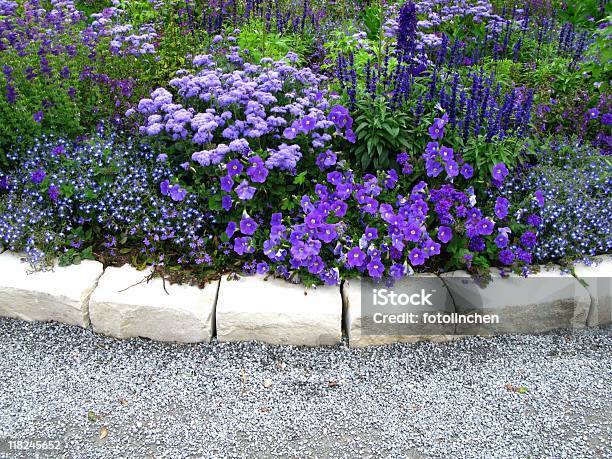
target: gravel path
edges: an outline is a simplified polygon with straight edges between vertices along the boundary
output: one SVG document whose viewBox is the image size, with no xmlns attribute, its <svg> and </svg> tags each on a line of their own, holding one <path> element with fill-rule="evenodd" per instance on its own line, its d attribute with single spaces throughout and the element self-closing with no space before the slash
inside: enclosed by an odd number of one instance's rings
<svg viewBox="0 0 612 459">
<path fill-rule="evenodd" d="M 90 330 L 55 324 L 32 324 L 0 318 L 0 457 L 36 457 L 32 451 L 19 455 L 9 449 L 8 439 L 58 439 L 62 446 L 60 451 L 41 453 L 39 457 L 109 458 L 290 457 L 512 458 L 612 458 L 612 377 L 612 328 L 532 336 L 513 336 L 490 339 L 468 339 L 451 344 L 396 345 L 358 350 L 341 347 L 316 349 L 270 346 L 253 343 L 178 346 L 142 340 L 119 341 L 94 335 Z"/>
</svg>

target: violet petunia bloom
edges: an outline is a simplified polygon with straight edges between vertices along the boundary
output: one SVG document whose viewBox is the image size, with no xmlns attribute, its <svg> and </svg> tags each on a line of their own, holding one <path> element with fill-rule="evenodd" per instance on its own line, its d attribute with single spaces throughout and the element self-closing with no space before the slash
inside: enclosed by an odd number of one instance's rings
<svg viewBox="0 0 612 459">
<path fill-rule="evenodd" d="M 254 252 L 254 248 L 251 244 L 252 239 L 249 237 L 240 237 L 235 239 L 234 244 L 234 251 L 239 255 L 248 254 Z"/>
<path fill-rule="evenodd" d="M 237 225 L 235 222 L 231 221 L 227 224 L 227 226 L 225 232 L 229 239 L 230 238 L 231 239 L 234 234 L 237 230 Z"/>
<path fill-rule="evenodd" d="M 169 185 L 169 180 L 165 180 L 160 183 L 160 193 L 161 191 L 162 195 L 167 196 L 169 192 L 170 184 Z"/>
<path fill-rule="evenodd" d="M 514 255 L 512 251 L 508 249 L 505 249 L 500 252 L 499 257 L 500 262 L 504 264 L 505 265 L 512 265 L 512 264 L 514 260 Z"/>
<path fill-rule="evenodd" d="M 48 191 L 48 195 L 51 200 L 51 201 L 56 202 L 58 199 L 60 194 L 60 190 L 58 186 L 56 185 L 51 185 Z"/>
<path fill-rule="evenodd" d="M 415 248 L 410 251 L 409 256 L 410 263 L 415 266 L 423 265 L 425 261 L 425 253 L 421 250 L 417 248 Z"/>
<path fill-rule="evenodd" d="M 227 170 L 229 177 L 233 177 L 240 174 L 242 172 L 243 168 L 242 164 L 236 159 L 234 159 L 227 164 Z"/>
<path fill-rule="evenodd" d="M 183 201 L 185 198 L 187 193 L 185 189 L 181 188 L 178 184 L 176 184 L 169 188 L 168 192 L 170 196 L 173 201 L 178 202 Z"/>
<path fill-rule="evenodd" d="M 472 178 L 474 170 L 473 169 L 471 165 L 467 163 L 465 163 L 461 168 L 460 172 L 462 176 L 466 179 L 468 179 Z"/>
<path fill-rule="evenodd" d="M 380 259 L 378 258 L 373 258 L 367 265 L 368 272 L 371 277 L 376 278 L 381 278 L 383 274 L 385 269 L 384 265 Z"/>
<path fill-rule="evenodd" d="M 232 207 L 233 201 L 230 195 L 223 195 L 222 198 L 222 207 L 225 211 L 229 211 Z"/>
<path fill-rule="evenodd" d="M 232 191 L 233 185 L 234 183 L 232 178 L 229 174 L 220 178 L 220 185 L 222 190 L 228 193 Z"/>
<path fill-rule="evenodd" d="M 493 178 L 500 183 L 504 181 L 504 179 L 508 176 L 509 172 L 505 164 L 503 163 L 498 163 L 493 167 L 492 174 Z"/>
<path fill-rule="evenodd" d="M 240 230 L 243 234 L 247 235 L 251 235 L 255 232 L 258 227 L 258 224 L 252 218 L 248 217 L 245 217 L 241 219 L 240 224 Z"/>
<path fill-rule="evenodd" d="M 354 247 L 348 252 L 347 257 L 347 265 L 350 267 L 358 267 L 362 266 L 365 260 L 366 256 L 364 252 L 358 247 Z"/>
<path fill-rule="evenodd" d="M 46 176 L 46 172 L 43 170 L 39 168 L 31 174 L 30 178 L 33 183 L 38 184 L 42 183 Z"/>
<path fill-rule="evenodd" d="M 437 236 L 440 241 L 444 243 L 447 243 L 452 239 L 453 235 L 451 228 L 444 226 L 440 226 L 438 230 L 438 232 Z"/>
<path fill-rule="evenodd" d="M 255 193 L 256 189 L 255 187 L 250 186 L 246 180 L 243 180 L 236 188 L 236 190 L 235 190 L 237 194 L 239 199 L 244 200 L 248 200 L 252 199 Z"/>
</svg>

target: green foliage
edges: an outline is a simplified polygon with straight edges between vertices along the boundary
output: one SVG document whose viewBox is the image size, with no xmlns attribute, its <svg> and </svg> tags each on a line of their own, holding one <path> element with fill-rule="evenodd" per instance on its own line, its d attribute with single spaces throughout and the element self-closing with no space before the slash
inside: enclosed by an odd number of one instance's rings
<svg viewBox="0 0 612 459">
<path fill-rule="evenodd" d="M 382 24 L 382 10 L 380 6 L 366 6 L 362 11 L 361 15 L 361 19 L 363 23 L 366 30 L 368 39 L 373 41 L 377 41 L 380 39 L 380 35 Z"/>
<path fill-rule="evenodd" d="M 358 104 L 357 113 L 354 119 L 354 130 L 357 140 L 352 153 L 357 164 L 361 166 L 362 170 L 387 168 L 394 164 L 396 154 L 409 148 L 411 144 L 408 133 L 409 117 L 401 112 L 390 110 L 382 96 L 374 101 L 365 101 Z"/>
</svg>

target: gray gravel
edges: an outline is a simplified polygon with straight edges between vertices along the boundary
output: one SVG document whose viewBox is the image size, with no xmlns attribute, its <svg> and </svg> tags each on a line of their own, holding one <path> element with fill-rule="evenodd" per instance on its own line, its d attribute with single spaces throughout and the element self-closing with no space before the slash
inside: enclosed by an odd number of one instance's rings
<svg viewBox="0 0 612 459">
<path fill-rule="evenodd" d="M 0 457 L 37 457 L 32 451 L 21 455 L 9 450 L 8 439 L 58 439 L 63 448 L 39 457 L 112 458 L 167 457 L 175 458 L 218 457 L 269 457 L 540 458 L 612 458 L 612 394 L 612 328 L 531 336 L 510 336 L 491 339 L 472 338 L 451 344 L 395 345 L 351 351 L 345 346 L 315 349 L 271 346 L 255 343 L 173 346 L 144 340 L 119 341 L 95 335 L 89 330 L 55 324 L 32 324 L 0 318 Z"/>
</svg>

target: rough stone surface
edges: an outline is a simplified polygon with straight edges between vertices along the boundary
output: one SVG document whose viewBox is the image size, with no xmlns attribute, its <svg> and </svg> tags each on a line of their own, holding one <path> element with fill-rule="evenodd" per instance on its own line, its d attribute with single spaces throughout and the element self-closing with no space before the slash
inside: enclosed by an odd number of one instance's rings
<svg viewBox="0 0 612 459">
<path fill-rule="evenodd" d="M 77 265 L 62 267 L 55 266 L 52 270 L 33 272 L 27 263 L 22 262 L 19 255 L 9 252 L 5 252 L 0 255 L 0 315 L 30 321 L 56 321 L 85 327 L 89 325 L 88 303 L 90 296 L 103 272 L 103 265 L 97 261 L 86 260 Z"/>
<path fill-rule="evenodd" d="M 267 280 L 260 276 L 251 276 L 243 277 L 238 280 L 228 280 L 225 275 L 221 280 L 216 315 L 216 326 L 218 339 L 223 342 L 256 340 L 273 344 L 286 344 L 311 346 L 336 344 L 341 341 L 342 302 L 339 287 L 331 287 L 325 286 L 314 289 L 306 289 L 302 286 L 271 278 Z"/>
<path fill-rule="evenodd" d="M 367 315 L 362 300 L 363 289 L 371 290 L 376 287 L 370 280 L 353 279 L 344 282 L 342 291 L 344 310 L 344 325 L 348 335 L 350 347 L 360 347 L 402 342 L 411 343 L 425 340 L 435 342 L 443 342 L 461 338 L 455 335 L 455 326 L 451 325 L 429 329 L 420 325 L 413 327 L 408 327 L 410 334 L 398 334 L 392 329 L 385 330 L 384 326 L 380 326 L 381 334 L 374 335 L 363 330 L 367 320 L 371 320 L 371 316 Z M 439 312 L 444 314 L 454 312 L 454 305 L 445 285 L 437 275 L 424 273 L 405 278 L 395 283 L 394 292 L 418 292 L 423 288 L 427 290 L 436 290 L 438 295 L 433 307 L 426 307 L 410 305 L 404 309 L 419 315 L 424 312 L 434 313 Z M 423 333 L 417 333 L 419 328 L 423 328 Z"/>
<path fill-rule="evenodd" d="M 589 326 L 606 325 L 612 323 L 612 256 L 607 255 L 596 258 L 598 263 L 591 266 L 586 266 L 582 264 L 575 265 L 574 272 L 577 278 L 580 279 L 591 297 L 591 307 L 587 322 Z"/>
<path fill-rule="evenodd" d="M 435 344 L 426 342 L 350 349 L 343 345 L 317 348 L 268 345 L 254 342 L 181 345 L 139 340 L 117 340 L 92 333 L 89 329 L 52 323 L 30 323 L 0 317 L 0 458 L 51 458 L 74 459 L 127 458 L 190 459 L 253 458 L 528 459 L 609 459 L 612 451 L 612 398 L 610 370 L 612 366 L 612 329 L 589 328 L 523 336 L 471 337 L 453 343 Z M 57 439 L 58 449 L 48 452 L 27 451 L 20 455 L 9 449 L 8 439 Z"/>
<path fill-rule="evenodd" d="M 209 342 L 213 334 L 215 301 L 218 289 L 218 282 L 209 284 L 203 289 L 193 286 L 171 284 L 157 277 L 147 281 L 150 271 L 140 271 L 130 266 L 126 265 L 120 268 L 113 267 L 107 268 L 90 300 L 90 316 L 94 331 L 118 338 L 144 337 L 160 341 L 188 343 L 201 342 Z"/>
<path fill-rule="evenodd" d="M 513 274 L 503 278 L 497 269 L 491 269 L 492 280 L 485 286 L 478 285 L 465 270 L 446 273 L 441 276 L 449 290 L 459 314 L 467 314 L 498 315 L 499 324 L 457 324 L 456 334 L 473 334 L 488 335 L 502 333 L 537 333 L 560 328 L 583 328 L 586 324 L 591 301 L 588 291 L 571 275 L 562 272 L 560 267 L 541 266 L 539 272 L 531 274 L 526 278 Z"/>
</svg>

